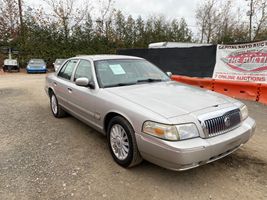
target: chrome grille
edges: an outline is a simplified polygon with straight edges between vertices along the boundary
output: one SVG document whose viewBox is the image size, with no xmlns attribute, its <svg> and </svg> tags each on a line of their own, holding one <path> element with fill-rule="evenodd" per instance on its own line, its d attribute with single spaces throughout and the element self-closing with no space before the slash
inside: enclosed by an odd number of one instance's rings
<svg viewBox="0 0 267 200">
<path fill-rule="evenodd" d="M 239 109 L 235 109 L 235 110 L 230 111 L 221 116 L 210 119 L 204 121 L 205 126 L 208 137 L 211 137 L 222 134 L 238 126 L 241 122 L 240 111 Z"/>
</svg>

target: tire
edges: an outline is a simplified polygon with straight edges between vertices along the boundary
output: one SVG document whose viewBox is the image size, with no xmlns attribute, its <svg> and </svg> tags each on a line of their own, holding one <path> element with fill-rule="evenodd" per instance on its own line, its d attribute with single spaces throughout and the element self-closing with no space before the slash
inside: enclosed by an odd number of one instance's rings
<svg viewBox="0 0 267 200">
<path fill-rule="evenodd" d="M 60 118 L 64 117 L 66 116 L 66 112 L 63 109 L 58 103 L 58 101 L 55 94 L 52 92 L 50 95 L 50 106 L 52 113 L 55 116 L 53 117 Z"/>
<path fill-rule="evenodd" d="M 135 134 L 134 130 L 128 121 L 122 117 L 118 116 L 116 116 L 110 120 L 108 127 L 107 136 L 108 143 L 110 151 L 114 160 L 121 166 L 128 168 L 135 166 L 141 163 L 142 162 L 142 158 L 138 150 L 137 143 L 136 144 Z M 128 152 L 126 151 L 127 149 L 127 144 L 128 146 Z"/>
</svg>

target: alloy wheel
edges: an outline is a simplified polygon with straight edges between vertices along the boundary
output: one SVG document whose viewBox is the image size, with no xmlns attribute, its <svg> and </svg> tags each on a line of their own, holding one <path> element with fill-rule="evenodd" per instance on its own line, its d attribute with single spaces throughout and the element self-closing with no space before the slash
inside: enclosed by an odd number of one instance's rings
<svg viewBox="0 0 267 200">
<path fill-rule="evenodd" d="M 129 153 L 129 141 L 126 132 L 122 126 L 118 124 L 116 124 L 112 126 L 110 133 L 110 138 L 111 148 L 115 156 L 120 160 L 125 160 L 127 157 Z"/>
</svg>

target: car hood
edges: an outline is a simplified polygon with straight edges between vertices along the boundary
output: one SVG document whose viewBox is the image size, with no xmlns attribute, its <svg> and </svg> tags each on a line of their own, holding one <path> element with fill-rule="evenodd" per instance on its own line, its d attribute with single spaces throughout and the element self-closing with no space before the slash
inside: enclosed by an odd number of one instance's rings
<svg viewBox="0 0 267 200">
<path fill-rule="evenodd" d="M 107 88 L 107 91 L 130 101 L 165 117 L 168 118 L 174 117 L 185 114 L 211 107 L 231 102 L 225 97 L 219 94 L 214 93 L 210 91 L 182 84 L 172 81 L 168 82 L 164 82 L 147 84 L 143 84 L 128 86 L 121 87 Z"/>
</svg>

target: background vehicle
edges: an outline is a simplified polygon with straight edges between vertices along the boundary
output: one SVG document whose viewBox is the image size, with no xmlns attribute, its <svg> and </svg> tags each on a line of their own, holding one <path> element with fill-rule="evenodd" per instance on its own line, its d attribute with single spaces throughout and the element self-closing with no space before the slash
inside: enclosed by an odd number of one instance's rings
<svg viewBox="0 0 267 200">
<path fill-rule="evenodd" d="M 55 73 L 57 71 L 64 62 L 66 59 L 56 59 L 54 63 L 53 62 Z"/>
<path fill-rule="evenodd" d="M 8 71 L 10 72 L 12 70 L 17 70 L 19 72 L 20 70 L 19 65 L 17 59 L 6 59 L 4 60 L 3 71 Z"/>
<path fill-rule="evenodd" d="M 255 121 L 249 117 L 247 107 L 237 100 L 212 92 L 173 81 L 163 72 L 154 65 L 143 59 L 135 57 L 123 56 L 99 55 L 101 56 L 83 56 L 68 59 L 62 67 L 57 72 L 47 76 L 45 89 L 50 99 L 50 104 L 53 115 L 58 118 L 63 117 L 66 111 L 105 135 L 106 133 L 111 154 L 116 162 L 123 167 L 131 167 L 140 163 L 143 158 L 162 167 L 174 170 L 187 170 L 219 159 L 232 153 L 249 140 L 255 132 Z"/>
<path fill-rule="evenodd" d="M 27 68 L 26 66 L 27 73 L 46 73 L 47 71 L 47 69 L 45 61 L 42 59 L 31 59 L 28 63 Z"/>
</svg>

